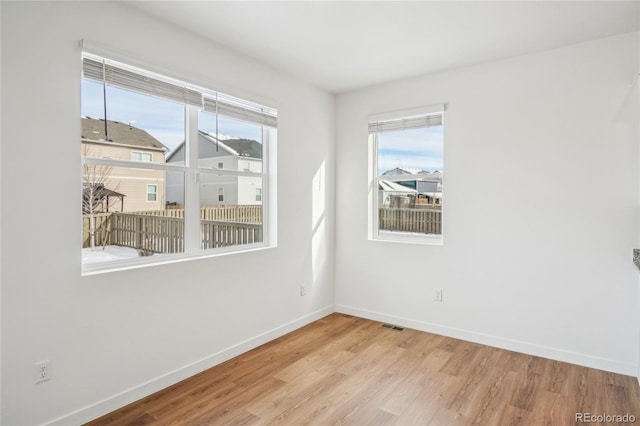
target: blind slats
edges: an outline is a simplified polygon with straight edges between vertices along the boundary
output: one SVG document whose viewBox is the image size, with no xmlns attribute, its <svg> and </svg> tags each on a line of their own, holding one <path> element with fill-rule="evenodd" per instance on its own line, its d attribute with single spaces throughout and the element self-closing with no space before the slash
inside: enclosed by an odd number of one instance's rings
<svg viewBox="0 0 640 426">
<path fill-rule="evenodd" d="M 216 97 L 208 97 L 201 91 L 181 83 L 161 79 L 149 73 L 123 67 L 105 60 L 105 62 L 85 56 L 83 60 L 83 74 L 84 78 L 130 90 L 162 98 L 203 108 L 208 111 L 236 119 L 256 124 L 277 127 L 277 117 L 274 111 L 233 98 L 220 94 Z M 212 96 L 208 91 L 207 96 Z"/>
<path fill-rule="evenodd" d="M 109 63 L 105 63 L 103 68 L 103 63 L 99 61 L 88 58 L 84 58 L 83 63 L 84 75 L 85 77 L 99 82 L 103 82 L 103 71 L 104 69 L 104 81 L 108 84 L 116 86 L 125 89 L 152 95 L 168 100 L 202 107 L 202 94 L 198 91 L 189 88 L 184 86 L 161 80 L 150 75 L 145 75 L 134 71 L 119 67 Z"/>
<path fill-rule="evenodd" d="M 439 126 L 441 126 L 443 121 L 443 114 L 441 113 L 406 118 L 371 122 L 369 124 L 369 133 L 379 133 L 393 131 L 412 129 Z"/>
<path fill-rule="evenodd" d="M 277 117 L 264 111 L 257 107 L 253 108 L 248 108 L 243 105 L 238 105 L 231 100 L 220 96 L 217 99 L 204 96 L 203 100 L 204 110 L 240 120 L 273 127 L 277 127 Z"/>
</svg>

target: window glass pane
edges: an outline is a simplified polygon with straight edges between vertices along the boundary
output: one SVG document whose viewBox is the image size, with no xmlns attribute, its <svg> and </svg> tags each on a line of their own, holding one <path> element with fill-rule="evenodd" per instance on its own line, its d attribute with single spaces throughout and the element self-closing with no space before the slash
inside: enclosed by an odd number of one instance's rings
<svg viewBox="0 0 640 426">
<path fill-rule="evenodd" d="M 157 185 L 147 185 L 147 201 L 150 202 L 156 202 L 157 200 Z"/>
<path fill-rule="evenodd" d="M 244 171 L 262 173 L 263 148 L 262 139 L 262 126 L 245 122 L 218 115 L 217 132 L 216 131 L 216 115 L 210 112 L 200 111 L 198 120 L 199 136 L 198 146 L 199 154 L 198 167 L 240 171 Z"/>
<path fill-rule="evenodd" d="M 441 234 L 442 191 L 443 161 L 443 126 L 433 126 L 433 127 L 385 132 L 377 134 L 378 142 L 378 230 L 429 234 Z"/>
<path fill-rule="evenodd" d="M 262 177 L 256 177 L 221 175 L 203 173 L 200 178 L 201 228 L 202 243 L 201 248 L 205 249 L 263 242 L 262 201 L 256 199 L 256 188 L 262 186 Z"/>
<path fill-rule="evenodd" d="M 162 195 L 167 181 L 172 185 L 184 188 L 184 172 L 156 171 L 89 165 L 84 164 L 83 169 L 83 176 L 113 176 L 114 180 L 109 179 L 99 182 L 83 181 L 83 204 L 82 227 L 83 239 L 82 258 L 83 264 L 91 264 L 150 256 L 158 256 L 169 253 L 180 253 L 184 251 L 184 224 L 183 213 L 184 199 L 173 197 L 171 201 L 165 201 Z M 138 209 L 142 204 L 129 202 L 129 197 L 135 198 L 136 193 L 140 194 L 139 198 L 144 199 L 145 195 L 154 196 L 157 200 L 150 202 L 144 201 L 144 209 Z M 138 180 L 126 181 L 117 178 L 121 173 L 130 176 L 139 176 Z M 138 175 L 142 172 L 151 172 L 157 175 L 153 177 Z M 149 184 L 145 183 L 147 178 L 155 178 L 157 183 Z M 168 187 L 167 194 L 172 193 Z"/>
<path fill-rule="evenodd" d="M 169 179 L 174 186 L 184 188 L 184 173 L 134 167 L 134 162 L 164 164 L 166 155 L 184 140 L 185 106 L 179 104 L 112 87 L 106 87 L 106 101 L 102 85 L 85 80 L 82 83 L 81 157 L 133 162 L 130 167 L 91 164 L 83 163 L 82 176 L 83 189 L 82 202 L 83 264 L 97 263 L 180 252 L 184 251 L 184 222 L 181 215 L 169 208 L 184 204 L 183 191 L 170 199 Z M 104 120 L 105 108 L 108 120 Z"/>
<path fill-rule="evenodd" d="M 185 105 L 109 86 L 106 89 L 106 102 L 102 85 L 88 80 L 82 80 L 82 118 L 81 123 L 83 156 L 97 158 L 109 158 L 114 160 L 165 163 L 165 158 L 173 153 L 185 140 Z M 105 106 L 107 111 L 107 120 L 105 124 Z"/>
</svg>

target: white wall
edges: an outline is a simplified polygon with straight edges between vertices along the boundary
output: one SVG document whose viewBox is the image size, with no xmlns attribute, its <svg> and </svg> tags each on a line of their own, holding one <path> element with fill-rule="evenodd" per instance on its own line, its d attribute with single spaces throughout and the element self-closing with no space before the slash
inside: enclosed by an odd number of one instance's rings
<svg viewBox="0 0 640 426">
<path fill-rule="evenodd" d="M 81 410 L 60 422 L 75 425 L 96 416 L 332 311 L 333 300 L 334 168 L 334 99 L 330 95 L 287 78 L 271 70 L 117 3 L 87 2 L 1 2 L 2 163 L 1 172 L 2 190 L 2 425 L 38 424 Z M 237 96 L 279 107 L 278 154 L 278 201 L 280 226 L 277 248 L 247 253 L 85 277 L 80 276 L 80 50 L 77 42 L 83 38 L 128 54 L 160 71 Z M 46 359 L 52 362 L 53 380 L 39 385 L 32 384 L 32 363 Z M 307 285 L 307 296 L 299 297 L 299 285 Z"/>
<path fill-rule="evenodd" d="M 0 401 L 2 400 L 2 346 L 2 320 L 1 311 L 0 312 Z M 2 297 L 2 276 L 1 272 L 2 264 L 2 226 L 0 226 L 0 308 L 1 310 Z M 2 222 L 2 175 L 0 172 L 0 225 Z M 0 55 L 0 94 L 2 91 L 2 55 Z M 0 130 L 0 165 L 2 162 L 1 154 L 2 148 L 2 134 Z M 0 102 L 0 129 L 2 128 L 2 102 Z M 0 32 L 1 34 L 2 11 L 2 7 L 0 7 Z M 2 418 L 2 407 L 1 402 L 0 403 L 0 423 Z"/>
<path fill-rule="evenodd" d="M 390 83 L 338 96 L 336 106 L 337 145 L 336 310 L 341 311 L 631 375 L 638 372 L 638 277 L 630 260 L 633 247 L 638 245 L 638 142 L 631 129 L 635 119 L 632 84 L 638 68 L 638 33 L 632 33 L 531 55 Z M 445 131 L 444 247 L 367 241 L 367 115 L 447 102 Z M 433 288 L 442 287 L 444 302 L 433 302 Z"/>
<path fill-rule="evenodd" d="M 638 43 L 638 69 L 639 71 L 635 78 L 635 86 L 634 84 L 636 106 L 637 108 L 636 114 L 635 131 L 635 139 L 639 145 L 640 143 L 640 40 Z M 639 347 L 638 356 L 638 360 L 636 374 L 639 383 L 640 385 L 640 349 Z M 638 345 L 640 345 L 640 328 L 639 326 L 638 335 Z M 640 290 L 638 293 L 638 305 L 640 308 Z M 638 164 L 640 164 L 640 151 L 637 158 Z M 638 323 L 640 326 L 640 311 L 638 314 Z M 640 288 L 640 277 L 637 281 Z M 640 222 L 640 212 L 638 215 L 638 219 Z M 640 39 L 640 31 L 638 35 Z M 639 246 L 634 248 L 640 248 Z M 639 18 L 640 20 L 640 13 Z M 640 198 L 640 192 L 639 195 Z"/>
</svg>

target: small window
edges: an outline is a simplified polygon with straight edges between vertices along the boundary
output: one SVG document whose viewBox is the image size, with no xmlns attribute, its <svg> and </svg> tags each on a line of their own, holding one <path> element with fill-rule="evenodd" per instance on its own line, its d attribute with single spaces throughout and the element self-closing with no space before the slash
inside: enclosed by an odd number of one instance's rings
<svg viewBox="0 0 640 426">
<path fill-rule="evenodd" d="M 442 194 L 444 167 L 443 156 L 444 140 L 443 136 L 444 104 L 433 108 L 383 116 L 369 121 L 370 159 L 370 174 L 373 178 L 370 209 L 371 230 L 370 239 L 442 244 Z"/>
<path fill-rule="evenodd" d="M 260 188 L 256 188 L 255 201 L 259 202 L 262 201 L 262 189 Z"/>
<path fill-rule="evenodd" d="M 143 152 L 139 152 L 133 151 L 131 154 L 131 160 L 133 161 L 152 162 L 153 158 L 152 153 Z"/>
<path fill-rule="evenodd" d="M 148 187 L 146 192 L 147 196 L 147 201 L 150 202 L 156 202 L 157 200 L 158 186 L 155 184 L 150 184 L 146 186 Z"/>
<path fill-rule="evenodd" d="M 218 162 L 217 167 L 219 169 L 223 169 L 224 167 L 224 163 L 222 162 Z"/>
<path fill-rule="evenodd" d="M 244 166 L 243 170 L 246 172 L 252 171 L 251 170 L 250 164 L 247 160 L 245 163 L 244 161 Z"/>
<path fill-rule="evenodd" d="M 224 188 L 218 188 L 218 200 L 219 202 L 223 202 L 224 200 Z"/>
</svg>

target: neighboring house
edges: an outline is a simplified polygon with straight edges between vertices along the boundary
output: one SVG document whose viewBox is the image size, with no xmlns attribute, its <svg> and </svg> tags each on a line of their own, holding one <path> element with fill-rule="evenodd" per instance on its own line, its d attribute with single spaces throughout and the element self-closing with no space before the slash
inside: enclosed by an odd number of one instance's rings
<svg viewBox="0 0 640 426">
<path fill-rule="evenodd" d="M 408 207 L 412 200 L 415 200 L 417 191 L 392 181 L 379 179 L 378 184 L 379 196 L 378 198 L 380 207 L 393 207 L 397 208 L 404 207 Z"/>
<path fill-rule="evenodd" d="M 213 135 L 203 131 L 199 131 L 198 147 L 200 167 L 218 170 L 262 172 L 262 144 L 254 140 L 246 139 L 217 139 Z M 200 179 L 201 184 L 200 201 L 201 205 L 262 205 L 262 178 L 249 176 L 220 175 L 201 174 Z M 170 174 L 167 179 L 167 201 L 181 204 L 184 197 L 184 186 L 180 181 L 175 181 Z M 167 163 L 185 163 L 185 148 L 183 142 L 167 158 Z"/>
<path fill-rule="evenodd" d="M 149 170 L 134 168 L 135 164 L 130 167 L 110 167 L 98 165 L 84 165 L 83 170 L 83 184 L 86 192 L 87 188 L 102 187 L 111 194 L 108 203 L 101 203 L 101 211 L 121 211 L 128 212 L 165 209 L 165 172 L 160 170 Z M 108 120 L 105 135 L 105 120 L 86 117 L 81 117 L 81 140 L 82 156 L 89 157 L 138 162 L 164 163 L 168 148 L 144 130 L 119 122 Z"/>
<path fill-rule="evenodd" d="M 440 204 L 442 197 L 442 172 L 438 171 L 431 172 L 419 169 L 405 168 L 394 168 L 383 173 L 382 176 L 388 176 L 389 180 L 408 189 L 414 190 L 417 194 L 418 199 L 426 200 L 430 203 Z M 425 204 L 419 201 L 415 204 Z"/>
</svg>

